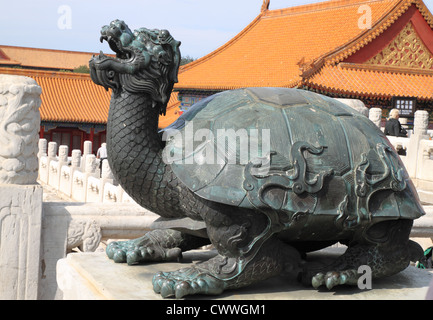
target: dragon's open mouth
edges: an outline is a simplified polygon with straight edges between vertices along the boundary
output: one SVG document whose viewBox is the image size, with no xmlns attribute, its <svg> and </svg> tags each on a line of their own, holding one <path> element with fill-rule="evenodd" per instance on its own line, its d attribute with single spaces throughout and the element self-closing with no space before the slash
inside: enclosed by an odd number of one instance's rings
<svg viewBox="0 0 433 320">
<path fill-rule="evenodd" d="M 105 35 L 101 35 L 100 40 L 101 44 L 105 39 L 109 45 L 112 51 L 116 52 L 116 57 L 122 59 L 130 59 L 131 57 L 129 50 L 125 50 L 125 49 L 122 45 L 121 41 L 111 36 Z"/>
</svg>

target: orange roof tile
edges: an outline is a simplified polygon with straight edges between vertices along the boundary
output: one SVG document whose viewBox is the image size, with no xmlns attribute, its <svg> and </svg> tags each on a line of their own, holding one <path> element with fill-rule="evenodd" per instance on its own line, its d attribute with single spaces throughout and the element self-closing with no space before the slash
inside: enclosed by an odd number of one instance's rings
<svg viewBox="0 0 433 320">
<path fill-rule="evenodd" d="M 159 122 L 158 127 L 160 128 L 164 128 L 174 122 L 180 115 L 180 108 L 179 108 L 181 104 L 179 100 L 178 99 L 178 92 L 172 92 L 171 96 L 166 109 L 166 115 L 161 115 L 159 118 Z"/>
<path fill-rule="evenodd" d="M 301 80 L 299 63 L 309 63 L 324 55 L 340 48 L 366 32 L 358 27 L 358 21 L 362 14 L 358 13 L 359 6 L 366 3 L 371 9 L 373 26 L 389 13 L 401 0 L 335 0 L 320 3 L 276 10 L 265 10 L 241 32 L 230 41 L 212 53 L 187 65 L 182 67 L 179 76 L 179 83 L 174 87 L 181 89 L 223 90 L 249 86 L 272 86 L 291 87 L 296 85 Z"/>
<path fill-rule="evenodd" d="M 111 97 L 111 90 L 107 92 L 104 88 L 93 83 L 88 74 L 80 74 L 68 72 L 59 72 L 43 71 L 24 69 L 0 68 L 0 73 L 27 76 L 33 78 L 42 88 L 40 113 L 42 121 L 53 122 L 107 124 L 109 106 Z M 167 112 L 166 116 L 161 116 L 160 121 L 160 128 L 164 127 L 172 123 L 178 117 L 178 113 L 180 103 L 177 98 L 177 93 L 173 93 L 167 107 Z"/>
<path fill-rule="evenodd" d="M 44 69 L 59 69 L 72 70 L 80 66 L 85 65 L 87 66 L 89 61 L 94 53 L 58 50 L 33 48 L 12 46 L 0 45 L 0 52 L 2 52 L 11 59 L 14 60 L 24 67 L 30 67 Z M 0 64 L 4 64 L 2 60 L 0 60 Z"/>
<path fill-rule="evenodd" d="M 424 72 L 416 70 L 401 69 L 383 68 L 375 66 L 341 64 L 336 66 L 325 66 L 321 70 L 305 81 L 305 85 L 312 88 L 328 92 L 332 92 L 355 97 L 364 96 L 369 96 L 383 98 L 391 98 L 395 96 L 417 97 L 421 99 L 433 99 L 433 72 Z"/>
<path fill-rule="evenodd" d="M 322 58 L 322 65 L 318 68 L 313 68 L 303 76 L 302 85 L 328 92 L 332 92 L 357 97 L 365 96 L 378 97 L 389 99 L 395 96 L 417 97 L 422 100 L 433 100 L 433 63 L 432 59 L 433 45 L 433 17 L 422 1 L 408 0 L 400 2 L 386 17 L 383 22 L 367 32 L 367 34 L 357 40 L 357 44 L 352 43 L 345 48 L 329 54 Z M 372 38 L 373 33 L 377 41 Z M 378 34 L 383 32 L 383 36 Z M 343 62 L 339 62 L 344 58 Z"/>
<path fill-rule="evenodd" d="M 386 31 L 402 24 L 407 23 L 415 10 L 427 29 L 433 29 L 433 17 L 422 0 L 332 0 L 319 3 L 270 11 L 264 8 L 257 18 L 233 39 L 212 53 L 181 68 L 179 76 L 179 83 L 174 87 L 178 90 L 225 90 L 251 86 L 268 86 L 287 87 L 308 86 L 351 95 L 358 94 L 390 97 L 394 95 L 415 96 L 424 99 L 433 99 L 433 94 L 430 84 L 433 83 L 433 74 L 403 67 L 399 71 L 374 67 L 366 68 L 353 64 L 349 67 L 337 67 L 340 63 L 374 42 Z M 359 10 L 362 4 L 371 8 L 372 20 L 371 29 L 360 29 L 358 23 L 365 11 Z M 406 20 L 400 19 L 404 14 Z"/>
<path fill-rule="evenodd" d="M 0 65 L 17 65 L 21 64 L 17 61 L 15 61 L 13 60 L 2 51 L 0 47 Z"/>
<path fill-rule="evenodd" d="M 108 116 L 108 109 L 110 101 L 111 93 L 93 83 L 88 74 L 80 74 L 68 72 L 59 72 L 43 71 L 24 69 L 16 69 L 0 68 L 0 73 L 11 74 L 26 76 L 33 78 L 42 88 L 41 98 L 42 102 L 40 109 L 41 117 L 41 121 L 66 122 L 91 123 L 106 123 Z"/>
</svg>

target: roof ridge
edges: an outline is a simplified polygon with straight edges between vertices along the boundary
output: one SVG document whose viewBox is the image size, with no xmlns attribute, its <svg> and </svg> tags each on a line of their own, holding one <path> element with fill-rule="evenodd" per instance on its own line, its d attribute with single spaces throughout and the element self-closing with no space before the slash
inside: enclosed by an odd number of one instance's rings
<svg viewBox="0 0 433 320">
<path fill-rule="evenodd" d="M 425 4 L 423 0 L 414 0 L 416 3 L 417 8 L 419 9 L 422 15 L 433 30 L 433 15 L 430 11 Z"/>
<path fill-rule="evenodd" d="M 10 74 L 26 76 L 46 77 L 49 78 L 60 78 L 66 79 L 64 78 L 74 79 L 91 80 L 90 74 L 82 73 L 66 72 L 60 71 L 52 71 L 33 69 L 20 68 L 16 68 L 0 67 L 0 74 Z"/>
<path fill-rule="evenodd" d="M 9 56 L 1 49 L 1 46 L 0 49 L 0 59 L 5 60 L 11 60 Z"/>
<path fill-rule="evenodd" d="M 98 54 L 97 52 L 77 51 L 72 50 L 52 49 L 42 48 L 30 47 L 16 46 L 8 45 L 4 45 L 0 44 L 0 50 L 3 48 L 19 49 L 24 50 L 40 51 L 58 53 L 62 53 L 81 54 Z"/>
<path fill-rule="evenodd" d="M 371 65 L 367 64 L 353 63 L 342 62 L 336 66 L 329 66 L 332 67 L 336 67 L 357 70 L 375 71 L 379 72 L 392 73 L 405 74 L 409 73 L 413 74 L 426 75 L 433 76 L 433 70 L 427 69 L 422 69 L 407 67 L 384 66 L 382 65 Z"/>
<path fill-rule="evenodd" d="M 313 12 L 334 9 L 351 6 L 370 3 L 383 2 L 395 2 L 406 1 L 404 0 L 328 0 L 321 2 L 308 4 L 291 7 L 279 9 L 274 9 L 265 11 L 265 17 L 283 16 L 286 15 Z"/>
<path fill-rule="evenodd" d="M 0 47 L 0 62 L 1 64 L 14 65 L 21 65 L 21 63 L 15 60 L 12 60 Z"/>
</svg>

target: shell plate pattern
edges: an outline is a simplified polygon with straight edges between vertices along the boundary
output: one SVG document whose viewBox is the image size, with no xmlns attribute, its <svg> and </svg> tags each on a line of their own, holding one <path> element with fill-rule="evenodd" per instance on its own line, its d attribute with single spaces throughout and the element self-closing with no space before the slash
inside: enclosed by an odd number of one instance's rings
<svg viewBox="0 0 433 320">
<path fill-rule="evenodd" d="M 177 121 L 162 131 L 168 138 L 164 153 L 170 156 L 172 171 L 191 190 L 205 199 L 239 207 L 286 213 L 287 227 L 302 215 L 315 216 L 324 215 L 334 217 L 335 224 L 343 229 L 352 228 L 373 218 L 395 219 L 400 218 L 415 219 L 423 215 L 423 210 L 419 203 L 417 194 L 399 157 L 386 137 L 369 119 L 337 100 L 304 90 L 281 88 L 245 88 L 216 94 L 201 101 L 179 117 Z M 227 143 L 228 133 L 234 134 L 236 144 Z M 246 131 L 247 141 L 241 138 Z"/>
</svg>

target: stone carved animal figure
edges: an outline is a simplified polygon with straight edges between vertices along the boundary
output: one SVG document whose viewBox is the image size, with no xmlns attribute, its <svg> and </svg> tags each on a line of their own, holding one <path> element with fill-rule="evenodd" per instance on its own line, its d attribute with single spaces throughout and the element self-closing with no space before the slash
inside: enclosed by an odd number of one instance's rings
<svg viewBox="0 0 433 320">
<path fill-rule="evenodd" d="M 107 249 L 108 256 L 116 262 L 139 263 L 177 260 L 184 251 L 212 243 L 219 254 L 208 261 L 172 272 L 156 274 L 153 279 L 154 290 L 164 297 L 173 296 L 177 298 L 195 294 L 220 294 L 225 290 L 243 287 L 290 270 L 300 273 L 302 281 L 317 288 L 323 284 L 330 288 L 342 284 L 357 285 L 359 265 L 369 265 L 375 278 L 392 275 L 405 269 L 411 260 L 417 260 L 423 255 L 420 246 L 408 239 L 413 221 L 424 214 L 415 190 L 397 154 L 381 131 L 365 117 L 336 100 L 303 90 L 279 88 L 248 88 L 219 93 L 201 101 L 162 132 L 158 132 L 158 116 L 164 112 L 177 76 L 180 58 L 179 43 L 165 30 L 137 29 L 133 33 L 123 21 L 116 20 L 102 29 L 101 41 L 105 39 L 116 54 L 114 58 L 100 54 L 90 60 L 91 77 L 95 83 L 113 89 L 107 128 L 107 146 L 109 163 L 115 177 L 126 191 L 137 203 L 161 216 L 155 223 L 154 229 L 138 239 L 110 244 Z M 347 251 L 327 268 L 313 270 L 301 262 L 304 254 L 330 245 L 340 241 L 348 246 Z M 257 145 L 256 152 L 238 146 L 214 141 L 221 129 L 237 131 L 247 130 L 248 143 Z M 190 126 L 204 134 L 202 139 L 187 140 Z M 242 162 L 242 150 L 247 150 L 247 159 Z M 268 132 L 269 140 L 258 137 Z"/>
</svg>

